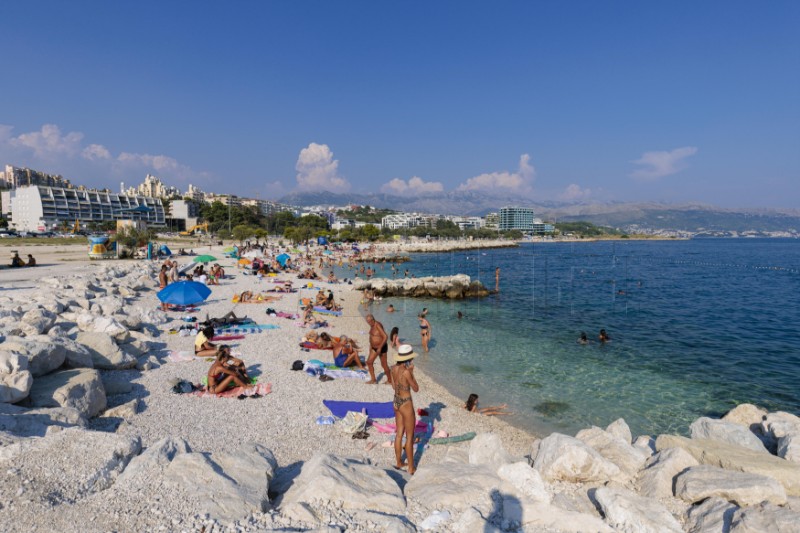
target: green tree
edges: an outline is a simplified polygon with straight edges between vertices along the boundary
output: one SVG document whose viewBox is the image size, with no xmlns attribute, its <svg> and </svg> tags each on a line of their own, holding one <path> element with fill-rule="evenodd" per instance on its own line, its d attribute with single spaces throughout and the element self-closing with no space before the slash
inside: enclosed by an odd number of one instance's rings
<svg viewBox="0 0 800 533">
<path fill-rule="evenodd" d="M 256 228 L 245 224 L 241 224 L 233 227 L 232 232 L 233 237 L 241 243 L 255 235 Z"/>
</svg>

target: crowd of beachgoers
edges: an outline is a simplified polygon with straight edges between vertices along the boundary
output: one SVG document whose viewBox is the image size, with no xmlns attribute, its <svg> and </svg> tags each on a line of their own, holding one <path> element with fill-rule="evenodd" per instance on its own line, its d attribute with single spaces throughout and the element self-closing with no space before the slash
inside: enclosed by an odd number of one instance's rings
<svg viewBox="0 0 800 533">
<path fill-rule="evenodd" d="M 375 320 L 372 310 L 390 304 L 352 282 L 367 279 L 380 258 L 405 251 L 397 245 L 369 248 L 312 244 L 298 248 L 251 242 L 242 246 L 198 248 L 195 257 L 174 256 L 153 261 L 65 264 L 38 277 L 14 278 L 0 299 L 0 455 L 0 517 L 17 530 L 104 531 L 110 530 L 239 531 L 297 530 L 366 531 L 795 531 L 800 519 L 800 418 L 743 404 L 720 420 L 702 417 L 690 427 L 691 437 L 632 435 L 624 420 L 568 435 L 532 435 L 504 423 L 505 406 L 483 406 L 478 397 L 456 398 L 424 374 L 425 360 L 447 352 L 446 343 L 430 343 L 437 330 L 421 299 L 413 311 L 420 328 L 409 334 Z M 197 302 L 162 301 L 157 295 L 189 284 L 202 284 L 211 294 Z M 414 275 L 412 262 L 395 274 L 410 279 Z"/>
</svg>

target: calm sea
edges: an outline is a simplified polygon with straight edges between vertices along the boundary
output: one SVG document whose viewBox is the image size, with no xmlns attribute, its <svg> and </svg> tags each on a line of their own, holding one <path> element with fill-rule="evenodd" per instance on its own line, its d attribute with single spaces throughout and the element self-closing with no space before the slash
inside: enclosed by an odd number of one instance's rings
<svg viewBox="0 0 800 533">
<path fill-rule="evenodd" d="M 416 313 L 427 306 L 433 330 L 431 354 L 417 359 L 426 372 L 460 398 L 478 392 L 482 406 L 505 402 L 515 414 L 508 421 L 535 432 L 562 431 L 570 434 L 590 425 L 604 426 L 622 416 L 636 434 L 683 433 L 697 416 L 719 416 L 738 403 L 747 402 L 800 414 L 800 239 L 707 239 L 683 241 L 634 241 L 524 244 L 520 248 L 412 255 L 412 261 L 400 266 L 416 276 L 467 273 L 493 289 L 495 267 L 501 268 L 500 293 L 480 300 L 454 301 L 393 298 L 374 305 L 374 313 L 387 329 L 398 325 L 402 338 L 419 348 L 420 339 Z M 613 340 L 607 344 L 596 342 L 600 328 L 605 328 Z M 588 346 L 575 342 L 583 330 L 592 341 Z M 388 264 L 377 272 L 382 277 L 392 276 Z M 399 312 L 385 314 L 387 304 L 392 302 Z"/>
</svg>

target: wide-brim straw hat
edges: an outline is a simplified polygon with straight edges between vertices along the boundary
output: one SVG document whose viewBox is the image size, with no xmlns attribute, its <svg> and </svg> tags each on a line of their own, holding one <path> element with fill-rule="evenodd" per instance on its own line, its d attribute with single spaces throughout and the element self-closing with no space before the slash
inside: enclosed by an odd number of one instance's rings
<svg viewBox="0 0 800 533">
<path fill-rule="evenodd" d="M 404 344 L 399 346 L 398 350 L 398 354 L 394 358 L 396 362 L 403 362 L 408 361 L 416 357 L 417 355 L 413 350 L 412 345 Z"/>
</svg>

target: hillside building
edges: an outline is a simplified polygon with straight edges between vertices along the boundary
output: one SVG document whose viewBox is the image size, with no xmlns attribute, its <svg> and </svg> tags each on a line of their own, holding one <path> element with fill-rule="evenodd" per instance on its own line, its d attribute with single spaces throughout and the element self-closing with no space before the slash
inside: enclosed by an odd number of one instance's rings
<svg viewBox="0 0 800 533">
<path fill-rule="evenodd" d="M 67 188 L 73 188 L 71 182 L 60 175 L 53 175 L 23 167 L 15 167 L 11 165 L 6 165 L 4 171 L 0 173 L 0 188 L 11 189 L 15 189 L 21 187 L 36 186 L 40 185 L 45 186 Z"/>
</svg>

